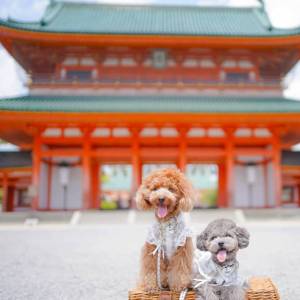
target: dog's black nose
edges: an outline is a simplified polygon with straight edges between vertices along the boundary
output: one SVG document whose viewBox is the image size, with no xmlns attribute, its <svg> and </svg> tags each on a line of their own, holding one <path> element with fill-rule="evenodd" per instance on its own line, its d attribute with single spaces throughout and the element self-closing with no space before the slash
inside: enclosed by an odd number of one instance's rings
<svg viewBox="0 0 300 300">
<path fill-rule="evenodd" d="M 223 247 L 224 246 L 224 242 L 220 242 L 218 243 L 219 247 Z"/>
<path fill-rule="evenodd" d="M 162 204 L 163 204 L 163 203 L 165 199 L 164 197 L 160 197 L 159 199 L 159 203 Z"/>
</svg>

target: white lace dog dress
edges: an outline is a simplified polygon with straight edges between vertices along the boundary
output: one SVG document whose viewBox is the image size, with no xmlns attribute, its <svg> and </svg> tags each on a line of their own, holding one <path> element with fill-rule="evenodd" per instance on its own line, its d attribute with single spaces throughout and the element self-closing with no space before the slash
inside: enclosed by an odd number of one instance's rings
<svg viewBox="0 0 300 300">
<path fill-rule="evenodd" d="M 201 295 L 205 294 L 205 290 L 208 285 L 217 286 L 247 286 L 246 281 L 239 277 L 238 272 L 239 265 L 237 261 L 232 262 L 232 264 L 221 266 L 215 263 L 212 258 L 212 254 L 207 251 L 201 251 L 197 249 L 194 253 L 193 274 L 193 287 L 198 293 L 198 298 L 196 299 L 202 300 Z"/>
<path fill-rule="evenodd" d="M 164 258 L 165 254 L 169 260 L 175 252 L 178 247 L 184 246 L 188 237 L 192 237 L 192 230 L 186 225 L 183 214 L 181 213 L 176 216 L 165 222 L 160 222 L 156 220 L 149 229 L 146 240 L 147 243 L 155 245 L 156 249 L 154 250 L 153 255 L 154 255 L 160 251 Z"/>
</svg>

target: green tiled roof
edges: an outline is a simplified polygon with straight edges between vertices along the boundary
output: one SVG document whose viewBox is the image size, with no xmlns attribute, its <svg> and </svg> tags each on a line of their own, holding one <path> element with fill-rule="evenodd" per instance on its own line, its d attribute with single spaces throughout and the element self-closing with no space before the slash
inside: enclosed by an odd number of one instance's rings
<svg viewBox="0 0 300 300">
<path fill-rule="evenodd" d="M 32 165 L 32 157 L 31 152 L 27 151 L 1 151 L 0 154 L 0 169 L 3 168 L 22 167 L 28 167 Z"/>
<path fill-rule="evenodd" d="M 0 25 L 26 30 L 43 32 L 68 33 L 109 34 L 150 35 L 176 35 L 205 36 L 225 36 L 262 37 L 292 35 L 300 35 L 300 28 L 288 29 L 277 29 L 272 27 L 269 19 L 266 13 L 262 7 L 251 7 L 247 8 L 227 7 L 176 6 L 140 5 L 123 5 L 91 4 L 69 3 L 54 3 L 49 6 L 40 22 L 32 23 L 22 23 L 11 20 L 5 21 L 0 21 Z"/>
<path fill-rule="evenodd" d="M 25 96 L 25 97 L 5 99 L 0 100 L 0 111 L 43 112 L 77 112 L 100 113 L 114 112 L 129 113 L 170 113 L 174 112 L 179 113 L 300 113 L 300 101 L 291 100 L 280 97 L 270 97 L 266 98 L 258 97 L 246 97 L 218 96 L 215 97 L 207 96 L 129 96 Z"/>
<path fill-rule="evenodd" d="M 282 165 L 289 166 L 300 166 L 300 152 L 296 152 L 285 150 L 286 151 L 282 151 Z"/>
</svg>

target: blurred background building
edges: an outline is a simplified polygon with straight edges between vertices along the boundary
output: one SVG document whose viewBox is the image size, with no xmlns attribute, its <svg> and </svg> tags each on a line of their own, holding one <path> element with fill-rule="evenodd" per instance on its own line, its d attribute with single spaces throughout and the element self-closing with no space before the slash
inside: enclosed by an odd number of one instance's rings
<svg viewBox="0 0 300 300">
<path fill-rule="evenodd" d="M 283 97 L 283 85 L 286 74 L 298 63 L 300 51 L 300 28 L 280 29 L 273 26 L 262 1 L 251 7 L 229 7 L 220 2 L 217 6 L 165 5 L 125 5 L 63 2 L 50 1 L 39 21 L 18 21 L 9 17 L 0 20 L 0 40 L 4 47 L 24 69 L 28 75 L 29 94 L 21 97 L 10 97 L 0 100 L 0 138 L 17 146 L 22 150 L 17 152 L 5 151 L 0 154 L 0 178 L 4 211 L 27 209 L 49 210 L 130 208 L 134 206 L 133 196 L 143 177 L 156 168 L 168 166 L 181 168 L 190 178 L 198 192 L 197 207 L 259 207 L 300 206 L 300 156 L 289 149 L 300 141 L 300 102 Z"/>
</svg>

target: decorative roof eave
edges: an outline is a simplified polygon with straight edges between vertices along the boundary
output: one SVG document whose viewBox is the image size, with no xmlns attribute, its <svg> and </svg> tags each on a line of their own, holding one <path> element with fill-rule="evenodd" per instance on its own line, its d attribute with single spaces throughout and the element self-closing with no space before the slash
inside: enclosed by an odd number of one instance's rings
<svg viewBox="0 0 300 300">
<path fill-rule="evenodd" d="M 48 44 L 67 45 L 65 44 L 71 45 L 82 44 L 94 46 L 102 46 L 106 45 L 115 46 L 150 46 L 154 47 L 161 46 L 171 47 L 174 46 L 179 47 L 194 46 L 222 48 L 226 47 L 249 48 L 268 48 L 289 46 L 293 46 L 300 49 L 300 34 L 294 35 L 264 36 L 216 36 L 211 35 L 207 36 L 201 35 L 165 35 L 113 34 L 99 34 L 77 33 L 67 33 L 43 32 L 20 29 L 13 28 L 8 26 L 0 25 L 0 42 L 6 42 L 14 39 L 26 41 L 30 41 Z"/>
<path fill-rule="evenodd" d="M 32 162 L 31 164 L 25 167 L 23 166 L 4 167 L 1 167 L 0 165 L 0 169 L 2 174 L 4 173 L 17 172 L 15 171 L 20 172 L 28 173 L 32 172 Z M 1 179 L 1 175 L 0 177 Z"/>
<path fill-rule="evenodd" d="M 130 112 L 126 113 L 104 112 L 35 112 L 13 111 L 1 111 L 1 118 L 0 123 L 1 127 L 14 125 L 22 127 L 25 124 L 40 124 L 42 127 L 45 123 L 49 124 L 53 123 L 70 124 L 84 124 L 91 125 L 92 123 L 97 124 L 110 124 L 114 123 L 143 124 L 151 117 L 151 123 L 161 124 L 167 121 L 173 123 L 192 123 L 199 124 L 199 116 L 201 116 L 201 123 L 215 123 L 217 119 L 219 124 L 232 124 L 246 123 L 253 124 L 286 125 L 291 124 L 300 126 L 300 112 L 266 113 L 252 112 L 254 113 L 211 113 L 203 112 L 187 113 L 171 112 L 153 113 L 155 112 L 142 113 Z"/>
</svg>

